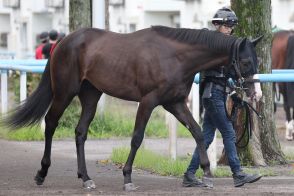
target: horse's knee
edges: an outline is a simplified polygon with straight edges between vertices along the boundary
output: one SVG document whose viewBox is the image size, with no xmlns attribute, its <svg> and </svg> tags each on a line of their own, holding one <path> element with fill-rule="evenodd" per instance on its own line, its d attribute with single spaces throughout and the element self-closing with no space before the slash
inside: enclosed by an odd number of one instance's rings
<svg viewBox="0 0 294 196">
<path fill-rule="evenodd" d="M 76 130 L 75 131 L 76 143 L 79 144 L 84 143 L 87 139 L 87 129 L 85 127 L 81 126 L 77 126 Z"/>
</svg>

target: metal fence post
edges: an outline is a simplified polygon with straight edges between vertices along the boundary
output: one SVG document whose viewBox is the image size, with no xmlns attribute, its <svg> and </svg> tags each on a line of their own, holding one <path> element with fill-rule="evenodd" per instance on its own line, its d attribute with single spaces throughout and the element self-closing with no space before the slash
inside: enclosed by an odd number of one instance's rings
<svg viewBox="0 0 294 196">
<path fill-rule="evenodd" d="M 27 73 L 25 71 L 21 71 L 20 78 L 20 102 L 24 101 L 26 99 L 27 89 Z"/>
<path fill-rule="evenodd" d="M 1 110 L 2 114 L 6 113 L 8 109 L 8 90 L 7 86 L 8 80 L 8 71 L 6 70 L 1 70 Z"/>
</svg>

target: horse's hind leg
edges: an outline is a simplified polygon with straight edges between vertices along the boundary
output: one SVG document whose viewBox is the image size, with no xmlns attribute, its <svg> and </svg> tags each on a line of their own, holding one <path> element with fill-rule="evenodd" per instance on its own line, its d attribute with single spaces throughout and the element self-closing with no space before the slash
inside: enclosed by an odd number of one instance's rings
<svg viewBox="0 0 294 196">
<path fill-rule="evenodd" d="M 285 110 L 287 122 L 290 122 L 292 118 L 291 117 L 290 107 L 288 106 L 284 103 L 284 107 L 283 105 L 284 109 L 284 112 Z"/>
<path fill-rule="evenodd" d="M 54 134 L 56 128 L 58 124 L 58 121 L 62 115 L 65 109 L 69 104 L 74 96 L 70 96 L 66 98 L 60 96 L 60 98 L 55 97 L 49 110 L 45 117 L 45 124 L 46 122 L 45 131 L 45 148 L 43 157 L 41 163 L 41 168 L 37 173 L 36 177 L 35 175 L 35 180 L 37 185 L 42 185 L 47 175 L 48 169 L 50 167 L 51 163 L 51 152 L 52 138 Z"/>
<path fill-rule="evenodd" d="M 98 100 L 99 100 L 102 94 L 102 92 L 93 87 L 89 82 L 85 81 L 84 81 L 81 88 L 79 95 L 80 103 L 81 101 L 82 111 L 81 116 L 78 124 L 75 131 L 76 137 L 76 144 L 77 156 L 78 170 L 77 175 L 78 173 L 78 178 L 80 178 L 84 181 L 83 187 L 88 189 L 92 189 L 95 188 L 95 184 L 90 178 L 87 173 L 85 158 L 84 145 L 87 138 L 87 134 L 89 126 L 95 115 Z"/>
<path fill-rule="evenodd" d="M 291 107 L 288 106 L 287 101 L 288 100 L 284 99 L 284 103 L 283 105 L 286 116 L 287 121 L 286 122 L 286 129 L 285 138 L 290 141 L 293 140 L 293 134 L 292 134 L 294 127 L 293 128 L 293 123 L 291 115 Z"/>
<path fill-rule="evenodd" d="M 133 135 L 131 142 L 131 149 L 126 163 L 123 169 L 124 181 L 124 190 L 128 191 L 132 191 L 137 189 L 134 184 L 133 184 L 131 179 L 132 167 L 133 163 L 136 153 L 142 142 L 144 135 L 145 128 L 148 121 L 153 110 L 156 106 L 157 104 L 157 100 L 154 94 L 151 93 L 142 99 L 139 105 L 136 117 L 136 120 Z"/>
<path fill-rule="evenodd" d="M 194 119 L 187 106 L 184 101 L 173 104 L 165 105 L 164 104 L 164 108 L 168 111 L 172 113 L 191 133 L 197 144 L 198 150 L 199 150 L 200 164 L 204 171 L 204 174 L 203 183 L 209 187 L 213 187 L 213 183 L 211 179 L 212 175 L 210 169 L 210 163 L 206 152 L 206 148 L 203 135 L 200 127 Z"/>
</svg>

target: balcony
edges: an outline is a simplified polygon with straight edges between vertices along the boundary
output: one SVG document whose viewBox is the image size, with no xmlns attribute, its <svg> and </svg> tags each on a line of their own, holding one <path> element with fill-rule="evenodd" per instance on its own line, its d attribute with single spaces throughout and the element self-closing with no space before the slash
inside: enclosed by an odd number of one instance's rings
<svg viewBox="0 0 294 196">
<path fill-rule="evenodd" d="M 3 0 L 3 7 L 14 8 L 19 8 L 20 6 L 20 0 Z"/>
<path fill-rule="evenodd" d="M 63 8 L 64 6 L 64 0 L 45 0 L 45 6 L 51 8 Z"/>
<path fill-rule="evenodd" d="M 109 0 L 109 5 L 112 6 L 116 7 L 120 6 L 124 6 L 125 4 L 125 0 Z"/>
</svg>

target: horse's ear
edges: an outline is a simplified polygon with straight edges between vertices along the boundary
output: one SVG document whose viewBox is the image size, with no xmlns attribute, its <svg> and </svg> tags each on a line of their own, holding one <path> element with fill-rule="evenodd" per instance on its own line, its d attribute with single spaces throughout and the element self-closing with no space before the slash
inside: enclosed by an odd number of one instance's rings
<svg viewBox="0 0 294 196">
<path fill-rule="evenodd" d="M 246 44 L 247 40 L 247 38 L 242 38 L 242 40 L 241 40 L 239 48 L 244 48 Z"/>
<path fill-rule="evenodd" d="M 256 38 L 251 41 L 255 48 L 257 44 L 261 39 L 262 39 L 264 35 L 262 35 Z"/>
</svg>

